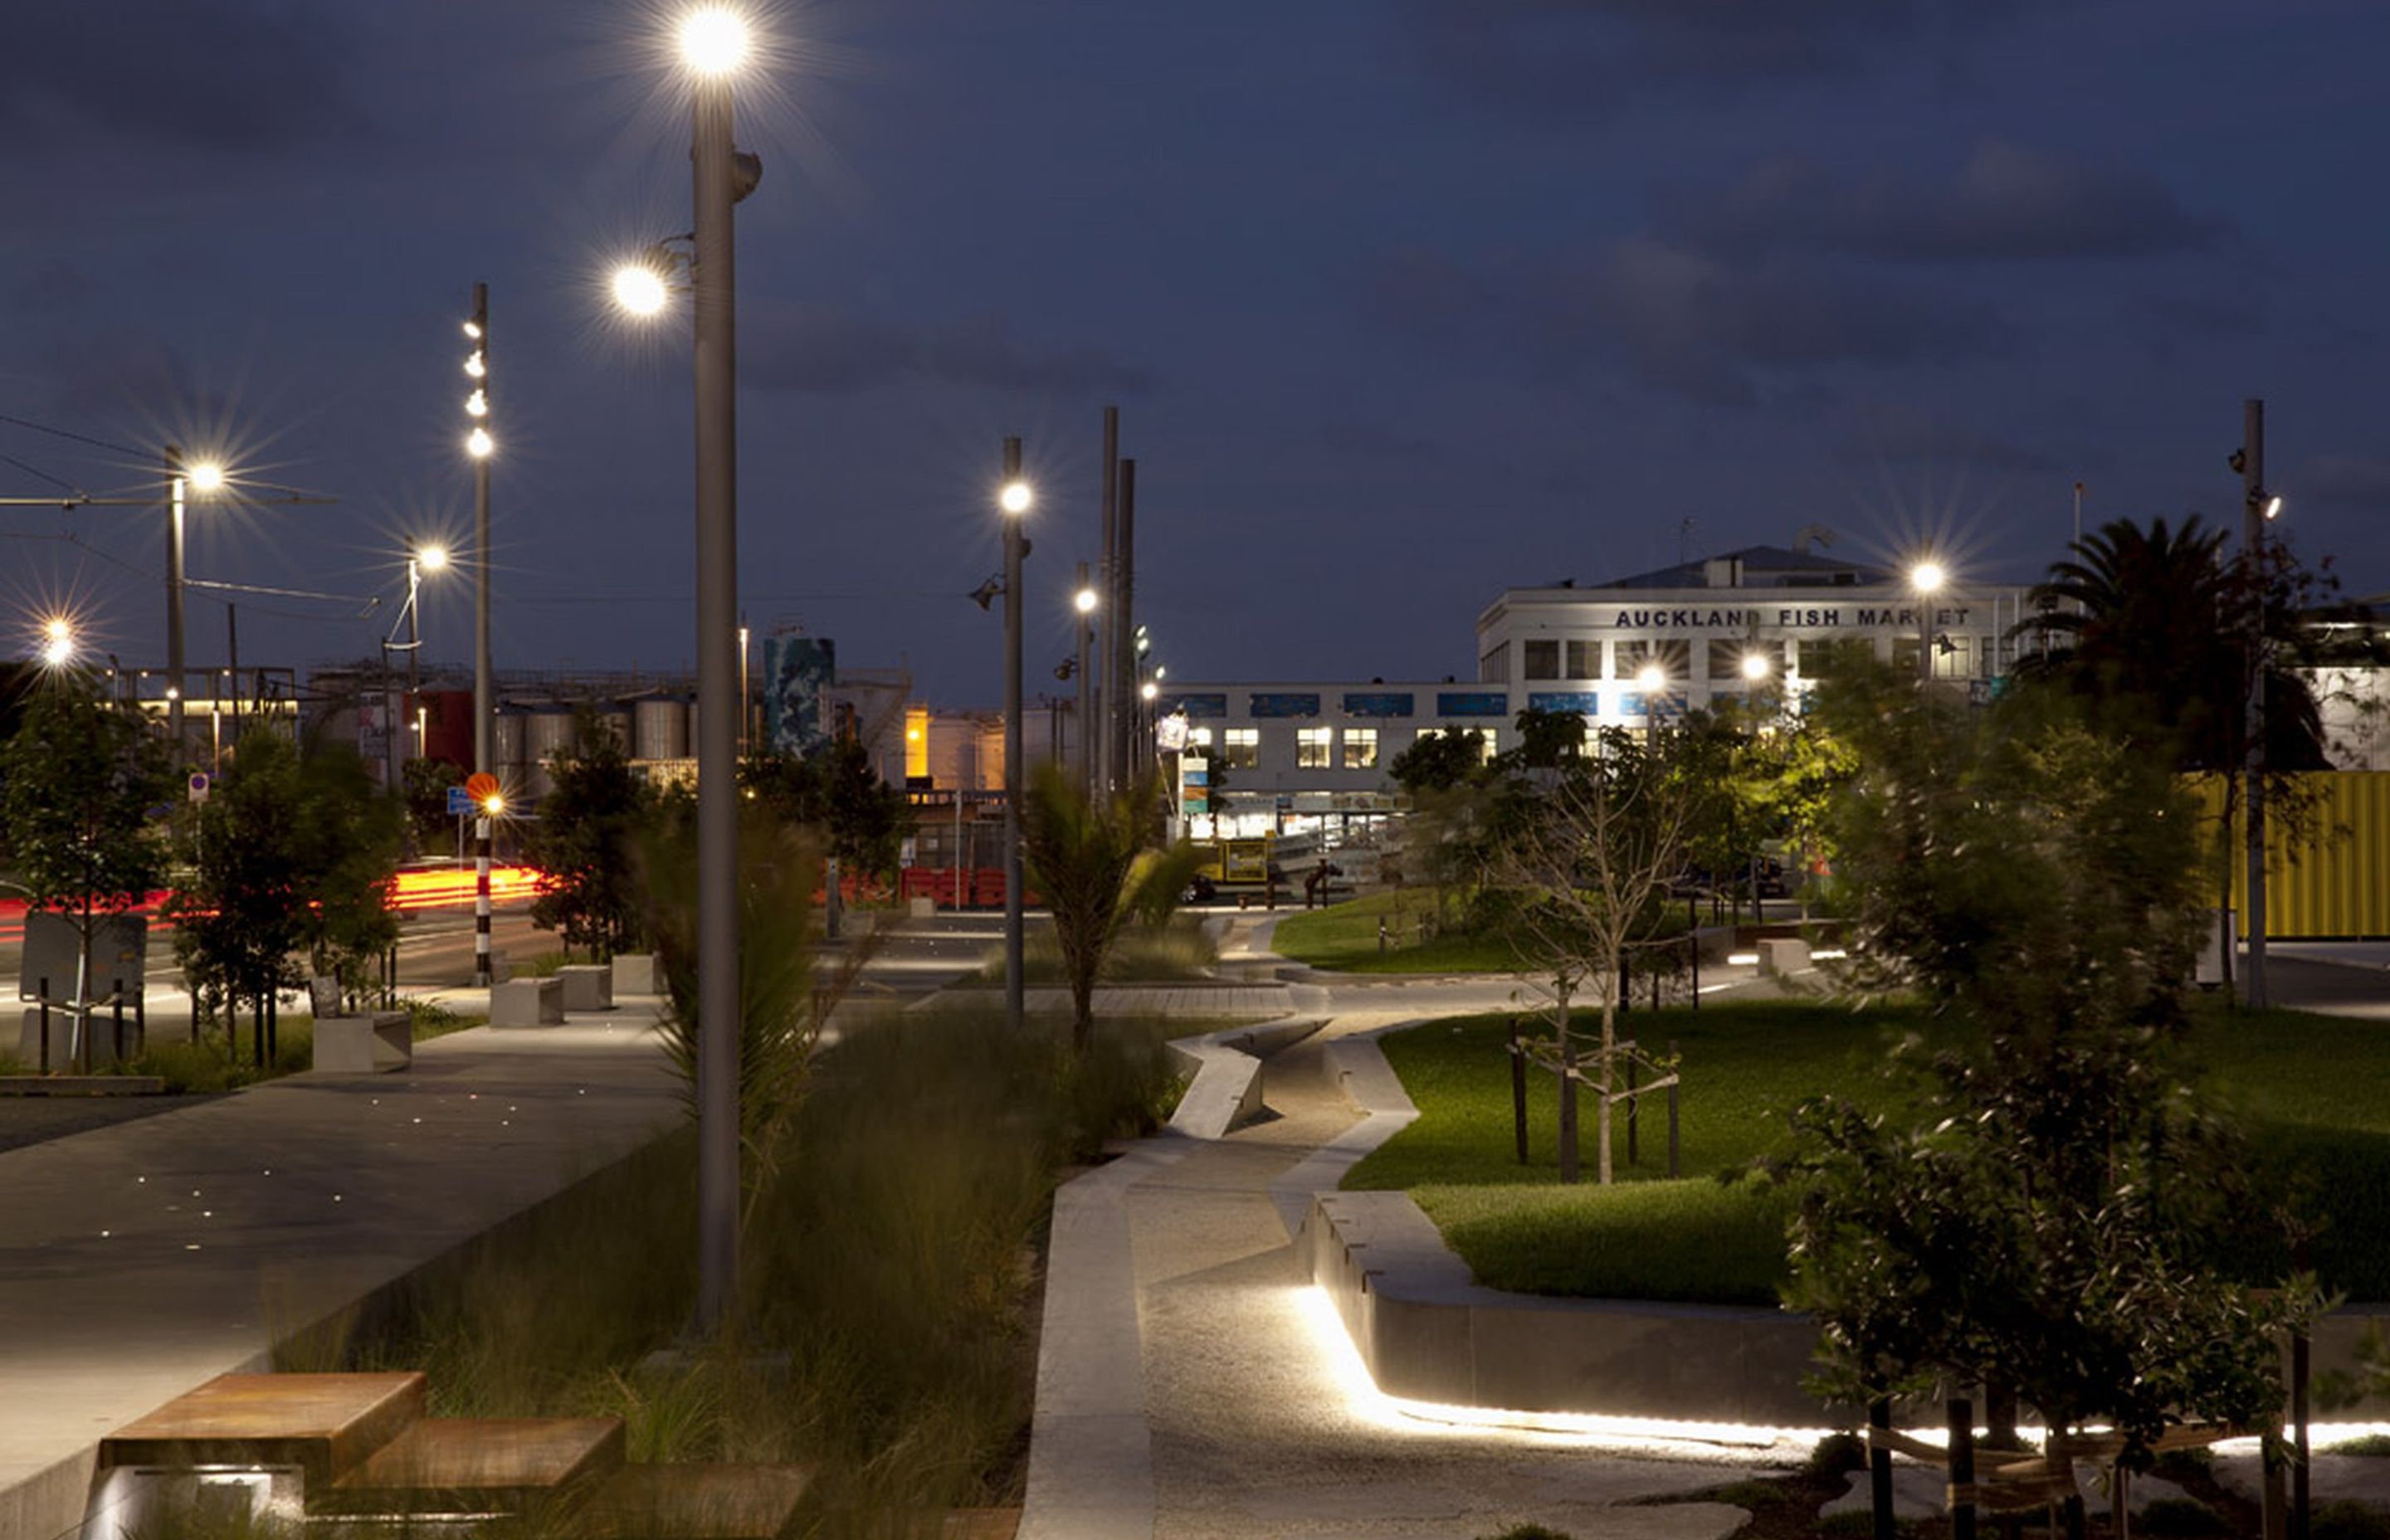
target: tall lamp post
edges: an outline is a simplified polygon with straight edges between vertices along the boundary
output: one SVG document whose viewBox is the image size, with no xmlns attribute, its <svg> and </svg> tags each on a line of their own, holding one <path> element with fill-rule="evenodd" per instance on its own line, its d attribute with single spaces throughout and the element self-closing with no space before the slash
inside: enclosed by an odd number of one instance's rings
<svg viewBox="0 0 2390 1540">
<path fill-rule="evenodd" d="M 1023 1028 L 1025 1013 L 1024 969 L 1024 918 L 1021 825 L 1022 733 L 1022 566 L 1028 549 L 1022 524 L 1034 500 L 1032 489 L 1022 477 L 1022 440 L 1015 435 L 1003 440 L 1004 480 L 997 499 L 1004 517 L 1005 683 L 1004 837 L 1006 999 L 1007 1026 L 1016 1033 Z"/>
<path fill-rule="evenodd" d="M 1076 708 L 1078 764 L 1081 782 L 1091 798 L 1099 795 L 1096 741 L 1097 725 L 1091 709 L 1090 649 L 1093 638 L 1093 615 L 1099 605 L 1099 594 L 1089 585 L 1087 564 L 1078 563 L 1073 604 L 1078 617 L 1075 669 L 1078 687 Z"/>
<path fill-rule="evenodd" d="M 475 494 L 475 601 L 473 772 L 495 773 L 491 743 L 495 710 L 491 636 L 491 598 L 490 462 L 495 444 L 490 430 L 489 327 L 486 283 L 474 284 L 472 313 L 462 327 L 472 346 L 463 368 L 472 384 L 464 405 L 470 424 L 465 445 L 473 467 Z"/>
<path fill-rule="evenodd" d="M 407 561 L 407 589 L 401 614 L 381 644 L 384 677 L 387 783 L 392 790 L 402 789 L 403 761 L 409 756 L 399 748 L 400 722 L 403 714 L 392 702 L 390 652 L 404 649 L 408 661 L 407 699 L 411 701 L 419 697 L 420 674 L 419 591 L 422 571 L 443 570 L 448 558 L 444 547 L 428 545 L 410 553 Z M 403 644 L 395 639 L 402 622 L 407 638 Z M 415 745 L 414 755 L 421 754 L 422 744 Z"/>
<path fill-rule="evenodd" d="M 212 462 L 186 466 L 179 447 L 168 445 L 164 454 L 169 493 L 169 521 L 167 553 L 167 690 L 169 737 L 178 764 L 184 753 L 186 676 L 185 620 L 186 510 L 189 494 L 210 495 L 222 488 L 225 480 L 221 467 Z"/>
<path fill-rule="evenodd" d="M 2243 445 L 2230 459 L 2243 479 L 2243 559 L 2246 594 L 2246 642 L 2248 680 L 2244 715 L 2245 914 L 2248 943 L 2244 978 L 2244 1001 L 2250 1008 L 2263 1008 L 2269 1003 L 2267 978 L 2268 915 L 2266 753 L 2267 641 L 2265 633 L 2266 527 L 2281 510 L 2283 499 L 2266 489 L 2264 474 L 2264 404 L 2261 398 L 2245 399 Z M 2231 940 L 2228 930 L 2225 938 L 2228 957 Z"/>
<path fill-rule="evenodd" d="M 1909 571 L 1910 583 L 1919 606 L 1919 683 L 1921 691 L 1931 682 L 1934 601 L 1945 584 L 1947 575 L 1943 567 L 1937 562 L 1929 559 L 1918 562 Z"/>
</svg>

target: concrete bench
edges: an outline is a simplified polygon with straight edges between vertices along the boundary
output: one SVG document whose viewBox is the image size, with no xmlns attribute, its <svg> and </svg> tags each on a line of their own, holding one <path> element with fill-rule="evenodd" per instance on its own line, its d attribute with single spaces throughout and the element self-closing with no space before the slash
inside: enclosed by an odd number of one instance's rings
<svg viewBox="0 0 2390 1540">
<path fill-rule="evenodd" d="M 490 1024 L 494 1027 L 542 1027 L 564 1023 L 564 982 L 557 977 L 517 980 L 493 985 L 490 995 Z"/>
<path fill-rule="evenodd" d="M 608 965 L 573 965 L 560 968 L 556 975 L 563 986 L 563 1008 L 567 1011 L 600 1011 L 613 1008 L 613 969 Z"/>
<path fill-rule="evenodd" d="M 412 1017 L 404 1010 L 349 1017 L 317 1017 L 314 1025 L 313 1067 L 315 1071 L 343 1073 L 368 1073 L 402 1071 L 412 1065 Z"/>
<path fill-rule="evenodd" d="M 652 954 L 622 954 L 611 958 L 611 995 L 654 995 L 663 993 L 662 976 L 658 958 Z"/>
<path fill-rule="evenodd" d="M 1796 938 L 1767 938 L 1757 942 L 1759 973 L 1763 976 L 1788 976 L 1806 970 L 1810 968 L 1810 949 L 1807 941 Z"/>
</svg>

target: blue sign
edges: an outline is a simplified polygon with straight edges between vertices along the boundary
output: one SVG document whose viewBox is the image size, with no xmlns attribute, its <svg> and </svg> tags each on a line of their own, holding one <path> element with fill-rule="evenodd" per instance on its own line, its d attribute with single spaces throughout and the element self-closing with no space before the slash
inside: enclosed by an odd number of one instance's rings
<svg viewBox="0 0 2390 1540">
<path fill-rule="evenodd" d="M 1529 695 L 1528 709 L 1543 712 L 1591 715 L 1599 713 L 1599 695 L 1595 692 L 1534 692 Z"/>
<path fill-rule="evenodd" d="M 1163 697 L 1160 715 L 1166 716 L 1175 712 L 1192 718 L 1219 718 L 1227 715 L 1227 698 L 1226 692 L 1186 694 Z"/>
<path fill-rule="evenodd" d="M 448 815 L 457 817 L 471 815 L 473 809 L 471 800 L 462 785 L 454 785 L 446 788 L 446 808 Z"/>
<path fill-rule="evenodd" d="M 1510 714 L 1507 690 L 1439 692 L 1437 696 L 1437 715 L 1444 717 L 1506 717 Z"/>
<path fill-rule="evenodd" d="M 1414 711 L 1414 696 L 1407 692 L 1347 692 L 1343 697 L 1343 712 L 1349 716 L 1374 718 L 1410 718 Z"/>
<path fill-rule="evenodd" d="M 1317 717 L 1320 711 L 1320 695 L 1316 692 L 1253 692 L 1250 698 L 1248 714 L 1255 718 Z"/>
</svg>

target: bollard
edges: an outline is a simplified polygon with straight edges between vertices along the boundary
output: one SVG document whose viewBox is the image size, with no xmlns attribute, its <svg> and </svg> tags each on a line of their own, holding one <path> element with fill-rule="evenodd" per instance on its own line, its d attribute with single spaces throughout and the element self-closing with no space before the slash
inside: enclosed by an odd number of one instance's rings
<svg viewBox="0 0 2390 1540">
<path fill-rule="evenodd" d="M 1527 1079 L 1525 1057 L 1520 1042 L 1518 1019 L 1514 1016 L 1510 1020 L 1509 1031 L 1514 1116 L 1514 1133 L 1517 1161 L 1523 1166 L 1529 1161 L 1527 1107 Z"/>
</svg>

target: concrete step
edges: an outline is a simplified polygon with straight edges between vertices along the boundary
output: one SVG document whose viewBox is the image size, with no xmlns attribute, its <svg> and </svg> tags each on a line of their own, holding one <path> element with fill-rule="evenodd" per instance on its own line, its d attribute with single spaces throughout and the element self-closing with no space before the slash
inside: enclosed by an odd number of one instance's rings
<svg viewBox="0 0 2390 1540">
<path fill-rule="evenodd" d="M 414 1423 L 322 1493 L 310 1492 L 309 1510 L 328 1514 L 425 1515 L 463 1511 L 516 1511 L 544 1497 L 565 1494 L 623 1468 L 625 1434 L 620 1418 L 593 1418 L 426 1419 Z"/>
<path fill-rule="evenodd" d="M 811 1478 L 801 1467 L 767 1465 L 686 1464 L 626 1466 L 606 1480 L 577 1516 L 572 1533 L 582 1540 L 773 1540 L 788 1528 Z"/>
</svg>

